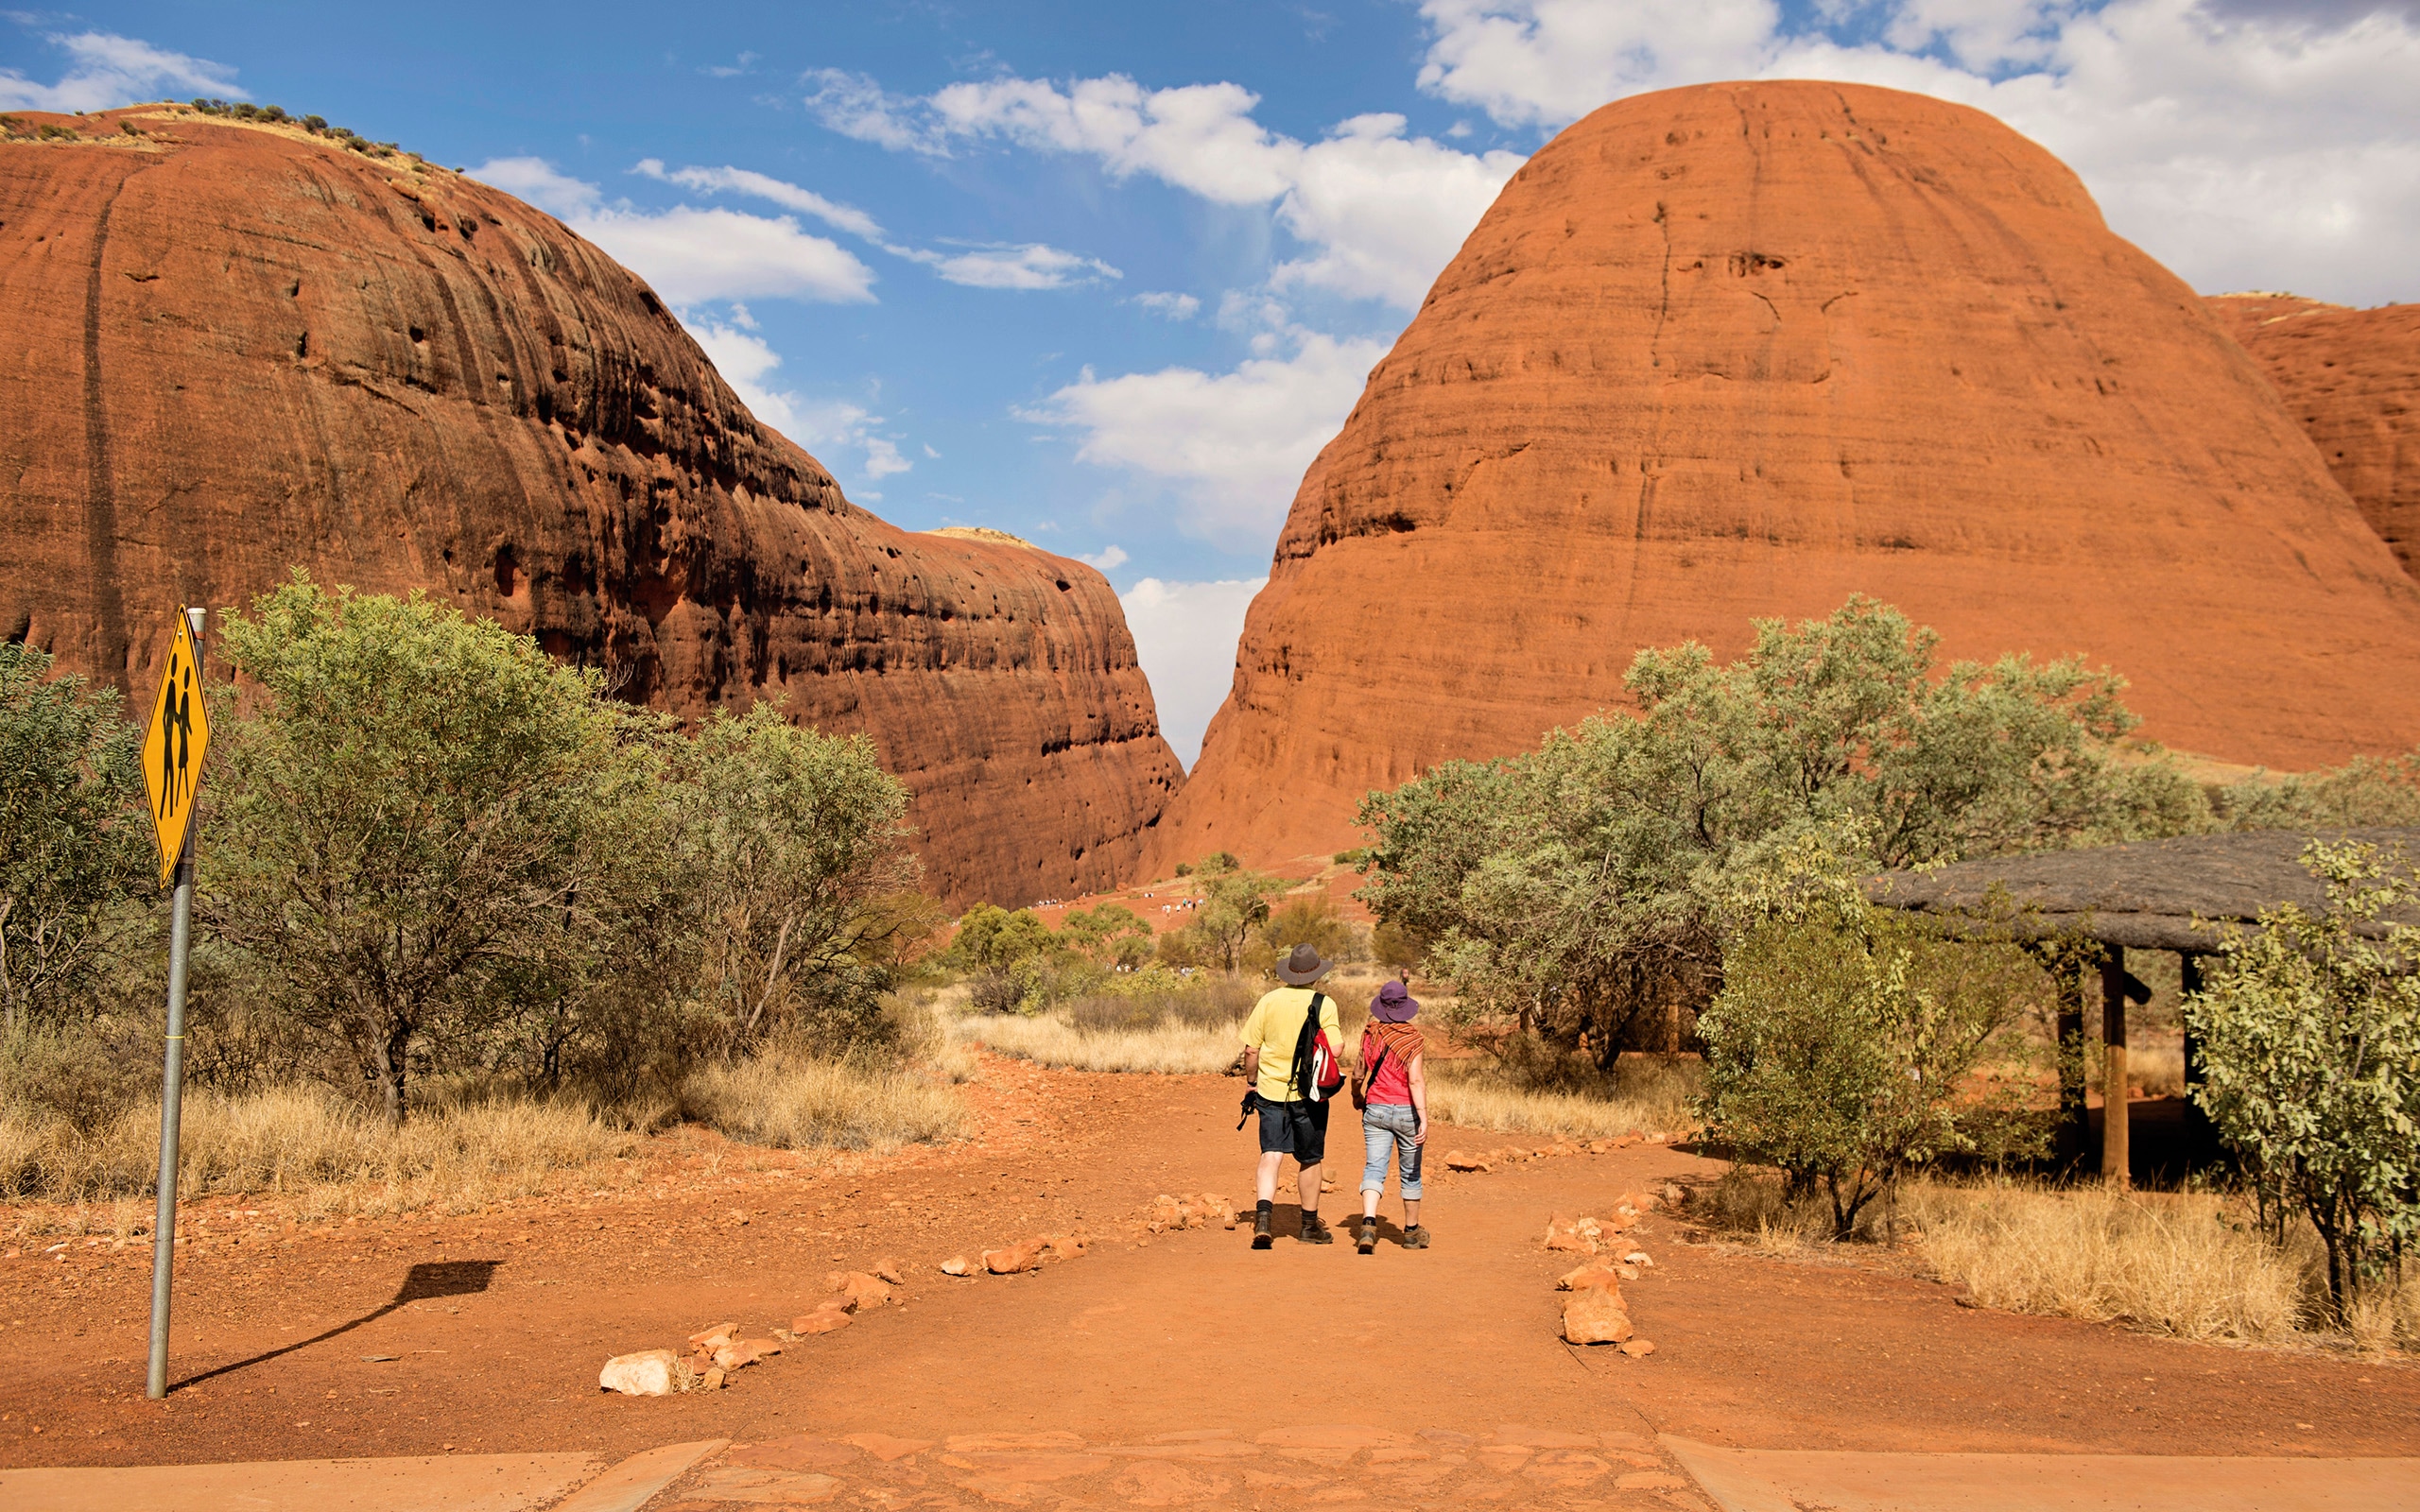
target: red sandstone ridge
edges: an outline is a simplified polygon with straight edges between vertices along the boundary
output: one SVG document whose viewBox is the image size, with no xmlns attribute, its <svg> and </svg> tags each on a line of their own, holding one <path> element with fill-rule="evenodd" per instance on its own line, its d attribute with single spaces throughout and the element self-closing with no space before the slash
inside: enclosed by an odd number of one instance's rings
<svg viewBox="0 0 2420 1512">
<path fill-rule="evenodd" d="M 51 647 L 68 666 L 140 686 L 152 674 L 175 604 L 242 602 L 301 564 L 320 580 L 388 593 L 421 587 L 539 638 L 555 654 L 615 670 L 634 696 L 684 714 L 785 694 L 797 715 L 831 731 L 867 731 L 912 793 L 931 885 L 949 898 L 1018 903 L 1108 885 L 1127 869 L 1180 780 L 1114 593 L 1094 570 L 1014 541 L 908 534 L 851 505 L 815 458 L 756 422 L 646 285 L 559 223 L 508 196 L 406 156 L 372 159 L 287 127 L 247 126 L 154 106 L 85 117 L 23 115 L 0 152 L 0 504 L 10 547 L 0 566 L 0 633 Z M 43 124 L 82 133 L 74 139 L 26 140 Z"/>
<path fill-rule="evenodd" d="M 2281 294 L 2249 293 L 2209 297 L 2204 303 L 2266 372 L 2289 409 L 2316 445 L 2329 469 L 2410 574 L 2420 578 L 2420 304 L 2395 304 L 2363 311 Z"/>
<path fill-rule="evenodd" d="M 1634 650 L 1698 638 L 1726 658 L 1745 648 L 1752 616 L 1817 617 L 1862 591 L 1941 630 L 1951 657 L 2078 653 L 2124 672 L 2150 737 L 2230 761 L 2303 768 L 2420 742 L 2420 593 L 2360 517 L 2261 375 L 2184 284 L 2109 231 L 2076 176 L 2042 149 L 1980 112 L 1911 94 L 1819 82 L 1706 85 L 1625 99 L 1567 129 L 1512 177 L 1304 479 L 1242 638 L 1235 684 L 1183 793 L 1148 850 L 1154 868 L 1219 848 L 1265 861 L 1356 844 L 1355 800 L 1443 759 L 1508 753 L 1615 700 Z"/>
</svg>

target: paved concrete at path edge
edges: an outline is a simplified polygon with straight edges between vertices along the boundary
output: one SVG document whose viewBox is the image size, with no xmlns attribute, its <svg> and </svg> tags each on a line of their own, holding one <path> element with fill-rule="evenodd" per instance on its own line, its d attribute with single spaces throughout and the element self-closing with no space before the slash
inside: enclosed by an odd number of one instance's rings
<svg viewBox="0 0 2420 1512">
<path fill-rule="evenodd" d="M 1667 1435 L 1662 1442 L 1726 1512 L 1798 1512 L 1812 1506 L 1830 1512 L 2391 1512 L 2420 1507 L 2420 1458 L 2332 1459 L 2234 1456 L 2173 1456 L 1814 1452 L 1725 1449 Z"/>
</svg>

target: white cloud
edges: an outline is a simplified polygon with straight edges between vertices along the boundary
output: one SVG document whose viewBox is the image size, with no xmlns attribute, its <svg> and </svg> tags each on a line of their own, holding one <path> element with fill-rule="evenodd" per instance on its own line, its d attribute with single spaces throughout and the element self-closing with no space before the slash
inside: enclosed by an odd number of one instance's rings
<svg viewBox="0 0 2420 1512">
<path fill-rule="evenodd" d="M 836 229 L 869 241 L 880 242 L 883 233 L 877 222 L 866 212 L 827 198 L 797 185 L 754 171 L 730 166 L 710 167 L 691 166 L 667 171 L 661 160 L 646 159 L 635 165 L 632 172 L 705 193 L 730 192 L 749 195 L 818 218 Z"/>
<path fill-rule="evenodd" d="M 817 84 L 817 92 L 805 97 L 804 104 L 827 129 L 895 150 L 911 150 L 937 156 L 947 156 L 946 142 L 931 131 L 928 125 L 916 119 L 913 101 L 886 94 L 873 77 L 827 68 L 805 76 Z"/>
<path fill-rule="evenodd" d="M 1124 564 L 1130 558 L 1123 548 L 1113 543 L 1099 553 L 1079 555 L 1077 558 L 1105 574 Z"/>
<path fill-rule="evenodd" d="M 1146 577 L 1119 597 L 1143 668 L 1151 687 L 1162 732 L 1179 757 L 1189 768 L 1197 759 L 1206 728 L 1232 686 L 1235 654 L 1249 605 L 1267 579 L 1173 582 Z"/>
<path fill-rule="evenodd" d="M 1123 275 L 1117 268 L 1098 260 L 1041 244 L 983 244 L 959 251 L 934 250 L 890 243 L 871 215 L 769 175 L 732 166 L 667 168 L 660 159 L 645 159 L 631 170 L 639 175 L 707 193 L 728 192 L 752 196 L 808 215 L 870 242 L 888 253 L 933 269 L 943 281 L 974 287 L 1018 290 L 1052 289 Z M 562 193 L 557 183 L 544 185 L 548 192 Z"/>
<path fill-rule="evenodd" d="M 857 472 L 867 483 L 910 470 L 912 465 L 898 451 L 896 439 L 876 432 L 886 421 L 858 405 L 839 401 L 813 402 L 772 385 L 772 376 L 782 360 L 766 340 L 738 325 L 690 316 L 683 320 L 715 367 L 757 419 L 814 453 L 859 501 L 878 500 L 881 495 L 849 489 L 841 454 L 855 452 L 863 458 Z"/>
<path fill-rule="evenodd" d="M 0 108 L 64 112 L 107 109 L 188 92 L 221 97 L 247 97 L 235 83 L 235 70 L 220 64 L 155 47 L 140 41 L 100 31 L 53 36 L 45 39 L 68 54 L 70 66 L 55 84 L 43 85 L 28 79 L 16 68 L 0 69 Z"/>
<path fill-rule="evenodd" d="M 1031 149 L 1093 156 L 1114 179 L 1144 173 L 1222 205 L 1271 205 L 1280 223 L 1309 253 L 1276 269 L 1276 279 L 1412 309 L 1522 159 L 1506 151 L 1469 155 L 1426 138 L 1406 139 L 1403 116 L 1374 113 L 1345 120 L 1326 140 L 1309 143 L 1269 130 L 1252 118 L 1259 97 L 1233 82 L 1151 90 L 1115 75 L 1060 84 L 1014 77 L 954 84 L 920 100 L 886 94 L 869 79 L 823 76 L 824 91 L 807 101 L 829 128 L 896 149 L 945 155 L 953 140 L 995 138 Z"/>
<path fill-rule="evenodd" d="M 560 172 L 542 160 L 525 157 L 493 160 L 470 171 L 473 178 L 519 195 L 551 213 L 643 277 L 673 305 L 685 306 L 712 301 L 781 296 L 827 302 L 871 302 L 873 270 L 830 239 L 804 232 L 791 216 L 756 216 L 726 209 L 680 205 L 660 211 L 642 210 L 623 201 L 607 203 L 597 187 Z"/>
<path fill-rule="evenodd" d="M 898 247 L 885 249 L 910 261 L 931 266 L 946 282 L 974 287 L 1018 290 L 1054 289 L 1100 278 L 1122 279 L 1120 270 L 1103 262 L 1040 244 L 982 246 L 953 253 Z"/>
<path fill-rule="evenodd" d="M 1201 301 L 1192 294 L 1154 291 L 1135 295 L 1132 301 L 1146 309 L 1177 321 L 1189 320 L 1200 311 Z"/>
<path fill-rule="evenodd" d="M 2060 156 L 2083 177 L 2113 226 L 2201 288 L 2280 287 L 2357 304 L 2413 297 L 2409 249 L 2420 237 L 2420 23 L 2409 7 L 2123 0 L 2092 9 L 2048 0 L 1852 0 L 1829 8 L 1836 22 L 1878 24 L 1879 41 L 1842 41 L 1820 29 L 1789 30 L 1769 0 L 1634 0 L 1616 7 L 1574 0 L 1425 0 L 1433 40 L 1419 79 L 1424 88 L 1512 125 L 1559 126 L 1609 100 L 1645 90 L 1729 77 L 1789 77 L 1855 80 L 1933 94 L 1987 111 Z"/>
<path fill-rule="evenodd" d="M 1224 375 L 1181 367 L 1102 379 L 1086 369 L 1080 382 L 1063 387 L 1021 418 L 1080 432 L 1078 458 L 1090 463 L 1131 470 L 1172 486 L 1187 505 L 1179 528 L 1199 538 L 1247 549 L 1264 546 L 1281 523 L 1305 468 L 1340 426 L 1386 344 L 1294 331 L 1292 355 L 1251 358 Z"/>
</svg>

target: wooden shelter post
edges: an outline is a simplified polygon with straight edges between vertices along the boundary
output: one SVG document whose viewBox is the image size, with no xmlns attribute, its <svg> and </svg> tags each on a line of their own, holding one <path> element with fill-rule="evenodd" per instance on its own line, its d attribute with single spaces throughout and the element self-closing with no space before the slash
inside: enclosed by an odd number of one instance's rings
<svg viewBox="0 0 2420 1512">
<path fill-rule="evenodd" d="M 2100 968 L 2102 1005 L 2102 1036 L 2104 1051 L 2104 1110 L 2101 1168 L 2104 1178 L 2114 1187 L 2130 1187 L 2130 1113 L 2126 1014 L 2127 982 L 2124 946 L 2112 944 L 2105 948 Z"/>
</svg>

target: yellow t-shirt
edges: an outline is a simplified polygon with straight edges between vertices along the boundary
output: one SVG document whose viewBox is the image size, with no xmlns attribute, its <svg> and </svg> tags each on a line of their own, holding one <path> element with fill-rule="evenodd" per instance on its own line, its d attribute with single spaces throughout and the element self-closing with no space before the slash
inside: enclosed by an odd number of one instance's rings
<svg viewBox="0 0 2420 1512">
<path fill-rule="evenodd" d="M 1315 991 L 1322 996 L 1321 1024 L 1340 1055 L 1341 1036 L 1334 997 L 1315 988 L 1280 987 L 1262 996 L 1245 1022 L 1240 1034 L 1244 1047 L 1261 1052 L 1257 1089 L 1262 1098 L 1273 1101 L 1300 1100 L 1305 1093 L 1291 1088 L 1292 1057 Z"/>
</svg>

